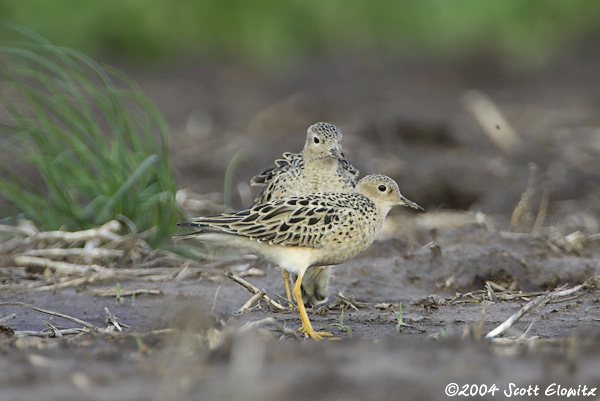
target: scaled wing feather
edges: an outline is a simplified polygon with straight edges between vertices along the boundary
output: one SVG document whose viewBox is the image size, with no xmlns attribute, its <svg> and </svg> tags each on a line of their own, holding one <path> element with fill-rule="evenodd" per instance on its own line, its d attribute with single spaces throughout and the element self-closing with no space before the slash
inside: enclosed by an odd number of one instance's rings
<svg viewBox="0 0 600 401">
<path fill-rule="evenodd" d="M 316 200 L 301 196 L 255 206 L 253 208 L 236 213 L 213 216 L 201 217 L 192 220 L 188 225 L 199 228 L 201 232 L 219 232 L 246 237 L 254 240 L 287 246 L 301 246 L 318 247 L 320 239 L 333 230 L 331 223 L 355 214 L 350 208 L 341 208 L 337 203 L 320 200 Z"/>
</svg>

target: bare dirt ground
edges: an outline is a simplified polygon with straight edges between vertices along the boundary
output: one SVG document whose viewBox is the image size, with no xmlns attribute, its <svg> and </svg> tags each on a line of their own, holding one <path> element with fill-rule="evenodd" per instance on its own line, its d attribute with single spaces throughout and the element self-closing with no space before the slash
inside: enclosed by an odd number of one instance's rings
<svg viewBox="0 0 600 401">
<path fill-rule="evenodd" d="M 459 399 L 480 391 L 482 399 L 600 399 L 600 303 L 598 299 L 600 267 L 600 79 L 600 54 L 597 42 L 569 54 L 544 71 L 514 71 L 488 59 L 475 59 L 460 65 L 371 58 L 307 62 L 283 73 L 259 73 L 248 67 L 193 61 L 142 72 L 129 70 L 164 113 L 173 130 L 173 159 L 181 187 L 200 195 L 187 194 L 191 214 L 211 213 L 222 202 L 226 167 L 232 168 L 231 201 L 235 209 L 248 205 L 253 197 L 247 181 L 285 151 L 300 151 L 308 125 L 321 120 L 337 124 L 344 133 L 345 154 L 364 174 L 380 172 L 396 179 L 405 195 L 428 209 L 424 215 L 405 210 L 392 211 L 379 240 L 361 256 L 334 268 L 329 303 L 308 312 L 314 326 L 334 332 L 342 341 L 314 341 L 297 338 L 298 312 L 290 310 L 276 311 L 262 299 L 243 313 L 237 312 L 253 294 L 222 274 L 230 270 L 285 305 L 280 272 L 264 261 L 244 255 L 210 251 L 202 263 L 165 258 L 124 241 L 117 246 L 127 254 L 90 271 L 68 272 L 59 266 L 22 267 L 25 248 L 11 248 L 8 239 L 1 243 L 2 255 L 0 303 L 21 302 L 83 320 L 89 325 L 83 334 L 68 334 L 63 328 L 82 328 L 82 324 L 17 305 L 0 304 L 0 318 L 16 316 L 0 325 L 0 400 L 188 400 L 203 399 L 443 400 L 456 382 Z M 485 336 L 530 302 L 539 302 L 505 333 L 492 339 Z M 123 332 L 106 320 L 106 308 L 117 317 Z M 25 331 L 50 333 L 43 339 Z M 43 240 L 28 248 L 48 246 Z"/>
</svg>

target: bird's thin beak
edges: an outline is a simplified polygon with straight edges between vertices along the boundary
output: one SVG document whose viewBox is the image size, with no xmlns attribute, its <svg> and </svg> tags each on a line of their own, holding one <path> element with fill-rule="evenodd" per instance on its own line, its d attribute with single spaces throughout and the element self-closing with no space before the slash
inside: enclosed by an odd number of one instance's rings
<svg viewBox="0 0 600 401">
<path fill-rule="evenodd" d="M 400 197 L 401 199 L 401 203 L 400 201 L 399 205 L 412 208 L 423 212 L 426 210 L 425 209 L 416 203 L 408 199 L 401 195 Z"/>
<path fill-rule="evenodd" d="M 334 147 L 330 149 L 331 153 L 331 154 L 339 159 L 343 159 L 344 157 L 344 156 L 340 148 L 336 147 Z"/>
</svg>

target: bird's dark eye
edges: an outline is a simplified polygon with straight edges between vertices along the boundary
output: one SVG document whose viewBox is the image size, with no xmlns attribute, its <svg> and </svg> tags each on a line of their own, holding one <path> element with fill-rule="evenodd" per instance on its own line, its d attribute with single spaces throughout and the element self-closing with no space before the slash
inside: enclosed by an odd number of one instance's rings
<svg viewBox="0 0 600 401">
<path fill-rule="evenodd" d="M 379 185 L 378 188 L 379 191 L 384 192 L 387 190 L 386 186 L 384 185 Z"/>
<path fill-rule="evenodd" d="M 319 144 L 320 143 L 320 139 L 318 137 L 314 137 L 313 140 L 315 144 Z"/>
</svg>

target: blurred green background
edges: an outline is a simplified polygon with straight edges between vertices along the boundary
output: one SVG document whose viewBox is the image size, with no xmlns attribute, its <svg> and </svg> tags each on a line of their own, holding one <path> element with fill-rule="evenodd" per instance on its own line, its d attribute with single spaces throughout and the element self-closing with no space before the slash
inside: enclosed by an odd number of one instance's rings
<svg viewBox="0 0 600 401">
<path fill-rule="evenodd" d="M 433 57 L 458 58 L 475 53 L 491 54 L 506 62 L 528 66 L 542 65 L 563 49 L 573 46 L 600 31 L 600 1 L 542 0 L 458 1 L 436 0 L 397 1 L 337 0 L 320 1 L 310 0 L 222 0 L 218 1 L 116 0 L 90 1 L 78 0 L 5 0 L 0 3 L 0 17 L 30 28 L 56 44 L 72 47 L 95 57 L 112 58 L 116 57 L 146 62 L 173 57 L 205 56 L 226 58 L 266 66 L 282 66 L 304 57 L 376 52 L 380 54 L 416 53 Z"/>
</svg>

